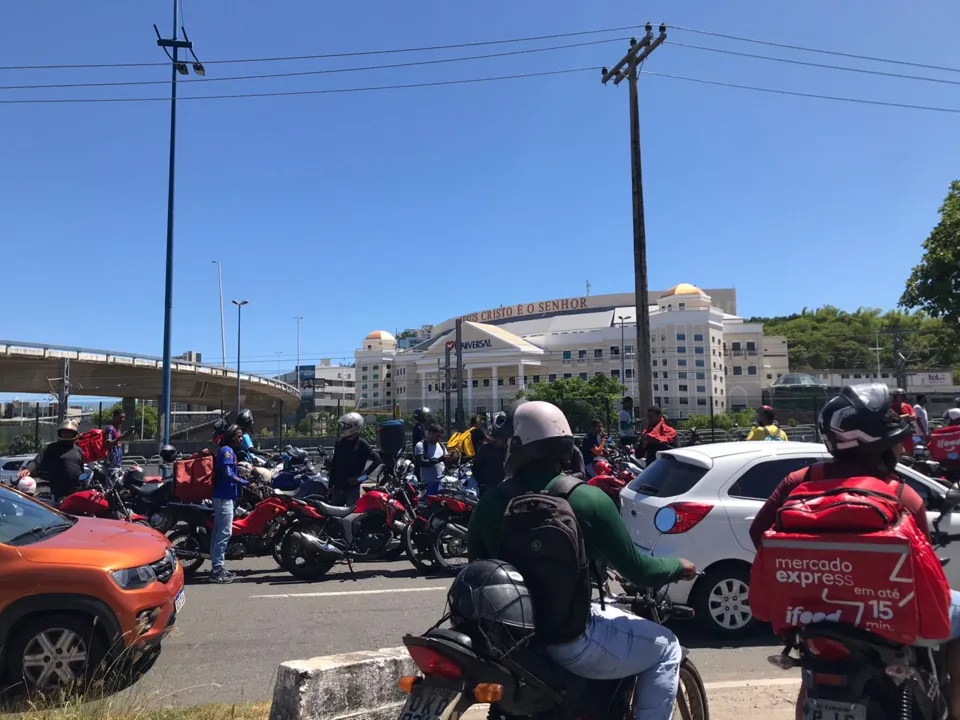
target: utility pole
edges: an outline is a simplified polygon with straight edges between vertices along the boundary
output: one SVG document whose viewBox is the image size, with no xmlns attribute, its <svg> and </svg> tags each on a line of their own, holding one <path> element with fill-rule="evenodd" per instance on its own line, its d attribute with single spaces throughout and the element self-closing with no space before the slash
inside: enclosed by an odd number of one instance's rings
<svg viewBox="0 0 960 720">
<path fill-rule="evenodd" d="M 904 340 L 902 334 L 898 332 L 893 332 L 894 350 L 894 357 L 896 372 L 896 378 L 897 386 L 905 391 L 907 390 L 907 382 L 906 371 L 907 359 L 904 353 Z"/>
<path fill-rule="evenodd" d="M 458 318 L 455 325 L 456 359 L 456 390 L 457 394 L 456 425 L 458 431 L 464 431 L 463 390 L 463 374 L 462 351 L 462 319 Z"/>
<path fill-rule="evenodd" d="M 651 369 L 650 360 L 650 336 L 646 250 L 638 96 L 637 81 L 639 65 L 666 40 L 666 25 L 660 24 L 658 37 L 654 38 L 652 24 L 646 23 L 645 35 L 639 43 L 632 37 L 629 52 L 611 69 L 603 69 L 602 80 L 604 84 L 613 79 L 615 86 L 627 78 L 629 87 L 631 166 L 632 181 L 635 297 L 637 328 L 637 345 L 635 355 L 638 400 L 642 410 L 653 404 Z"/>
<path fill-rule="evenodd" d="M 70 360 L 64 357 L 61 361 L 61 373 L 59 389 L 57 394 L 58 404 L 58 423 L 62 423 L 68 416 L 68 404 L 71 391 L 70 374 Z"/>
<path fill-rule="evenodd" d="M 297 360 L 296 383 L 296 387 L 299 393 L 301 389 L 300 380 L 300 323 L 303 318 L 298 315 L 295 319 L 297 323 Z"/>
<path fill-rule="evenodd" d="M 169 444 L 170 436 L 170 412 L 172 381 L 172 360 L 171 356 L 172 338 L 174 227 L 177 83 L 178 74 L 189 75 L 187 64 L 179 60 L 179 50 L 183 49 L 190 52 L 194 59 L 193 66 L 194 72 L 200 76 L 205 75 L 205 69 L 193 52 L 193 46 L 179 22 L 178 11 L 179 0 L 173 0 L 173 39 L 163 39 L 156 25 L 154 27 L 157 37 L 157 45 L 164 50 L 172 64 L 168 182 L 165 276 L 165 294 L 161 399 L 159 415 L 159 429 L 163 444 Z M 184 40 L 179 40 L 178 31 L 183 31 Z"/>
<path fill-rule="evenodd" d="M 221 263 L 217 260 L 213 260 L 212 263 L 217 265 L 218 273 L 219 302 L 220 314 L 221 344 L 222 366 L 225 370 L 227 366 L 225 344 L 225 327 L 224 316 Z"/>
<path fill-rule="evenodd" d="M 451 384 L 451 367 L 450 363 L 451 357 L 451 346 L 448 341 L 445 345 L 445 352 L 444 357 L 445 361 L 444 370 L 444 426 L 445 437 L 449 439 L 451 426 L 451 395 L 452 391 Z"/>
</svg>

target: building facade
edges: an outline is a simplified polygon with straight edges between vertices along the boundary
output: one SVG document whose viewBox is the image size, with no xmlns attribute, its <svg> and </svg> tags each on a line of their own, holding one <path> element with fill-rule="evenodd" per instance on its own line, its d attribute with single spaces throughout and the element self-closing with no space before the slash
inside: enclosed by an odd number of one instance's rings
<svg viewBox="0 0 960 720">
<path fill-rule="evenodd" d="M 499 411 L 527 386 L 565 378 L 604 375 L 621 380 L 630 396 L 636 397 L 636 311 L 631 293 L 535 302 L 489 309 L 463 317 L 461 336 L 465 409 L 468 414 Z M 654 400 L 674 418 L 760 405 L 762 390 L 788 369 L 788 353 L 785 337 L 764 338 L 761 323 L 746 323 L 736 313 L 736 293 L 733 289 L 705 291 L 685 283 L 664 292 L 650 294 L 651 347 L 650 354 Z M 432 326 L 429 339 L 402 349 L 394 336 L 385 331 L 372 331 L 355 354 L 357 377 L 357 408 L 386 411 L 398 406 L 404 414 L 419 406 L 442 407 L 447 381 L 444 370 L 447 346 L 455 366 L 455 318 Z"/>
<path fill-rule="evenodd" d="M 347 366 L 333 365 L 329 359 L 322 359 L 319 365 L 302 365 L 293 372 L 283 374 L 277 379 L 296 386 L 298 381 L 301 393 L 300 413 L 335 411 L 356 406 L 355 385 L 355 369 Z"/>
</svg>

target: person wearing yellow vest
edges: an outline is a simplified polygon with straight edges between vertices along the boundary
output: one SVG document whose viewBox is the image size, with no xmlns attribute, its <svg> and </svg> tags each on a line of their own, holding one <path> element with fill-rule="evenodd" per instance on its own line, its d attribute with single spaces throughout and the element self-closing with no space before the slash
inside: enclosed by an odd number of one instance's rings
<svg viewBox="0 0 960 720">
<path fill-rule="evenodd" d="M 771 406 L 764 405 L 758 411 L 756 423 L 747 437 L 746 441 L 787 441 L 788 438 L 786 434 L 780 427 L 775 418 L 775 414 Z"/>
</svg>

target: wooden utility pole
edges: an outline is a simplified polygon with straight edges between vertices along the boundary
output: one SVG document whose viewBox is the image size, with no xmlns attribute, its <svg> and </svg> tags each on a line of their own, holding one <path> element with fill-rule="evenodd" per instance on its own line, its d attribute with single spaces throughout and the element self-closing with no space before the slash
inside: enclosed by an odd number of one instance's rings
<svg viewBox="0 0 960 720">
<path fill-rule="evenodd" d="M 653 404 L 651 368 L 650 335 L 644 211 L 637 79 L 639 66 L 666 38 L 666 25 L 660 24 L 658 37 L 654 38 L 652 24 L 646 23 L 645 36 L 638 42 L 632 37 L 629 52 L 611 69 L 603 68 L 602 81 L 605 85 L 611 78 L 616 86 L 626 78 L 629 88 L 630 116 L 630 134 L 633 216 L 633 225 L 637 345 L 635 349 L 635 362 L 639 405 L 642 411 Z"/>
</svg>

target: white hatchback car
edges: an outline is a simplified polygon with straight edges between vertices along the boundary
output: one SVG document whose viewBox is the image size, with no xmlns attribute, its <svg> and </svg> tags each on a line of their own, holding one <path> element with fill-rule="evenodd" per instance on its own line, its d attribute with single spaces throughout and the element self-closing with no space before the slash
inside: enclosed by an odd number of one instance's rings
<svg viewBox="0 0 960 720">
<path fill-rule="evenodd" d="M 16 485 L 17 476 L 22 466 L 31 460 L 34 459 L 35 455 L 22 455 L 20 456 L 10 456 L 0 457 L 0 485 Z"/>
<path fill-rule="evenodd" d="M 824 445 L 798 442 L 728 442 L 669 450 L 660 454 L 657 460 L 621 492 L 622 516 L 635 545 L 646 554 L 688 558 L 703 574 L 694 582 L 676 582 L 667 591 L 674 602 L 692 606 L 700 623 L 718 637 L 731 639 L 751 632 L 757 626 L 749 606 L 750 569 L 756 552 L 748 533 L 753 519 L 774 489 L 789 473 L 830 457 Z M 939 517 L 947 488 L 942 484 L 900 464 L 896 473 L 924 499 L 930 522 Z M 960 589 L 960 543 L 941 549 L 939 555 L 951 560 L 944 569 L 952 587 Z M 654 528 L 654 514 L 668 504 L 678 512 L 679 520 L 672 532 L 662 535 Z M 941 529 L 950 533 L 960 533 L 960 511 L 942 522 Z"/>
</svg>

